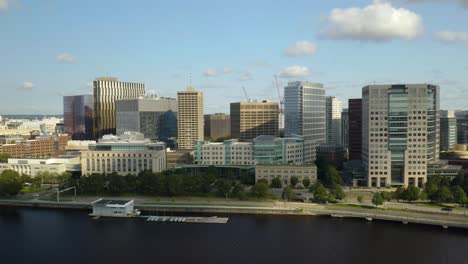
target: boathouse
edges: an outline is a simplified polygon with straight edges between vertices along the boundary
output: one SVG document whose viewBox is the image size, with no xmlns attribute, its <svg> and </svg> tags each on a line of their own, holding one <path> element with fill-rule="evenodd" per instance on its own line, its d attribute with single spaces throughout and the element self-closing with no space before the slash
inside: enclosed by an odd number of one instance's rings
<svg viewBox="0 0 468 264">
<path fill-rule="evenodd" d="M 134 204 L 134 200 L 112 200 L 100 199 L 93 202 L 92 205 L 93 210 L 92 214 L 93 216 L 116 217 L 129 217 L 135 215 Z"/>
</svg>

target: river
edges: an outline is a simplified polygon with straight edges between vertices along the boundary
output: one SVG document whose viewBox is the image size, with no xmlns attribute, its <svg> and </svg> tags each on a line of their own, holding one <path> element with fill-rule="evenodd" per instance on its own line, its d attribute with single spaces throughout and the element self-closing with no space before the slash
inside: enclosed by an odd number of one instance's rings
<svg viewBox="0 0 468 264">
<path fill-rule="evenodd" d="M 468 263 L 468 231 L 459 229 L 444 229 L 436 227 L 385 222 L 327 218 L 326 217 L 230 215 L 228 224 L 202 224 L 146 222 L 141 219 L 91 219 L 86 211 L 16 208 L 0 208 L 0 263 L 133 263 L 214 263 L 218 264 L 225 263 L 358 263 L 362 264 L 441 263 Z"/>
</svg>

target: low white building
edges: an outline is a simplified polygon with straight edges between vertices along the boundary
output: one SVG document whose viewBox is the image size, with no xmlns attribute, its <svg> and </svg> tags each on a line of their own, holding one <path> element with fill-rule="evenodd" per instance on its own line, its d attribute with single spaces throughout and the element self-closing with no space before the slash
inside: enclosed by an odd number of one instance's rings
<svg viewBox="0 0 468 264">
<path fill-rule="evenodd" d="M 309 179 L 311 184 L 315 183 L 317 179 L 317 168 L 314 164 L 306 165 L 273 165 L 269 164 L 267 165 L 256 165 L 255 172 L 255 181 L 257 182 L 262 179 L 267 180 L 270 184 L 273 179 L 278 177 L 281 181 L 284 186 L 289 185 L 292 177 L 294 176 L 298 178 L 300 185 L 304 179 Z"/>
<path fill-rule="evenodd" d="M 36 177 L 40 172 L 55 173 L 59 174 L 63 173 L 67 171 L 75 171 L 79 170 L 80 164 L 80 156 L 74 157 L 60 158 L 38 159 L 8 159 L 8 163 L 0 163 L 0 173 L 6 170 L 13 170 L 21 174 L 28 175 L 32 177 Z"/>
<path fill-rule="evenodd" d="M 100 199 L 93 202 L 92 205 L 93 211 L 91 215 L 93 216 L 114 217 L 129 217 L 135 215 L 134 204 L 134 200 L 110 200 Z"/>
</svg>

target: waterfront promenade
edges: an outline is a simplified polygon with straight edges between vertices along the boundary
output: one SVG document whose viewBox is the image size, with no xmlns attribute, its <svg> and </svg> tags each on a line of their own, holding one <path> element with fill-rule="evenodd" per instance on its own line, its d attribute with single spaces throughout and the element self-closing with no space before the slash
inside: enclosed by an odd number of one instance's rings
<svg viewBox="0 0 468 264">
<path fill-rule="evenodd" d="M 342 218 L 358 218 L 367 221 L 378 220 L 400 222 L 403 224 L 420 224 L 440 226 L 446 228 L 452 227 L 461 228 L 468 228 L 468 217 L 465 210 L 448 212 L 439 212 L 419 206 L 414 206 L 407 209 L 398 208 L 390 202 L 389 207 L 373 208 L 342 204 L 325 205 L 310 203 L 302 203 L 271 201 L 246 201 L 220 200 L 193 200 L 187 199 L 183 200 L 165 199 L 157 201 L 148 198 L 138 197 L 140 198 L 125 197 L 125 199 L 135 199 L 135 208 L 152 214 L 183 213 L 238 214 L 259 214 L 282 215 L 323 216 L 328 216 Z M 45 208 L 72 209 L 91 209 L 91 201 L 96 199 L 93 197 L 81 197 L 75 201 L 55 202 L 39 200 L 0 200 L 0 206 L 15 206 Z"/>
</svg>

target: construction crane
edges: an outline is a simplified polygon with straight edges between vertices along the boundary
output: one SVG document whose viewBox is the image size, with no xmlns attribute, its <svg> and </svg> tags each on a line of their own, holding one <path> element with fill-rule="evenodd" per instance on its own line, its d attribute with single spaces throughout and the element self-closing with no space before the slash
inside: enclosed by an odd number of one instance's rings
<svg viewBox="0 0 468 264">
<path fill-rule="evenodd" d="M 248 102 L 250 103 L 251 102 L 250 98 L 249 98 L 245 88 L 243 84 L 242 87 L 242 88 L 247 101 Z"/>
</svg>

